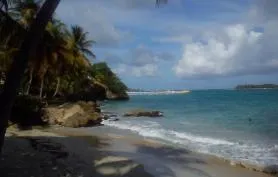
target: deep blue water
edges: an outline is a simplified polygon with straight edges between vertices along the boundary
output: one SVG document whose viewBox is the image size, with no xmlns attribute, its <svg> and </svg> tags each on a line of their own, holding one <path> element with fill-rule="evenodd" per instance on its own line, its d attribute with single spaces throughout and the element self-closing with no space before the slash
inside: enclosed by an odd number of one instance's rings
<svg viewBox="0 0 278 177">
<path fill-rule="evenodd" d="M 201 152 L 215 155 L 233 160 L 242 161 L 255 164 L 264 165 L 269 165 L 278 164 L 278 90 L 266 89 L 268 90 L 219 90 L 193 91 L 187 94 L 179 95 L 142 95 L 132 96 L 129 102 L 108 102 L 103 109 L 114 111 L 120 114 L 134 109 L 157 110 L 164 112 L 164 118 L 138 118 L 134 119 L 128 118 L 122 118 L 117 122 L 106 121 L 105 124 L 111 126 L 122 129 L 126 129 L 138 133 L 139 135 L 160 140 L 164 142 Z"/>
</svg>

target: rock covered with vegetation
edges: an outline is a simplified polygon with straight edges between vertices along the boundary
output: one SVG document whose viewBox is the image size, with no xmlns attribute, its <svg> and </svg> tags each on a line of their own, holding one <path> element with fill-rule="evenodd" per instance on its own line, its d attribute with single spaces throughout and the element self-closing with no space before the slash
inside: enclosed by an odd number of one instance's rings
<svg viewBox="0 0 278 177">
<path fill-rule="evenodd" d="M 278 85 L 274 84 L 261 84 L 257 85 L 253 84 L 248 84 L 244 85 L 239 85 L 234 88 L 237 89 L 278 89 Z"/>
<path fill-rule="evenodd" d="M 101 62 L 93 65 L 91 70 L 91 74 L 94 79 L 95 82 L 94 83 L 99 85 L 103 87 L 105 89 L 106 97 L 107 99 L 114 100 L 125 100 L 129 99 L 128 95 L 127 94 L 128 87 L 124 84 L 116 74 L 112 72 L 112 71 L 109 67 L 105 62 Z"/>
</svg>

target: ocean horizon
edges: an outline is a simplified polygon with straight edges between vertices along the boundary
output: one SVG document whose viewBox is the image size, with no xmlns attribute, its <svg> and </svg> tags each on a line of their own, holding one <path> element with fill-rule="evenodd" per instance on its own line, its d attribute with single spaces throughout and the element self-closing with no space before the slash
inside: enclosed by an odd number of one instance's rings
<svg viewBox="0 0 278 177">
<path fill-rule="evenodd" d="M 161 141 L 161 142 L 198 152 L 213 155 L 230 160 L 235 161 L 262 166 L 278 165 L 278 90 L 274 89 L 241 90 L 229 89 L 209 89 L 207 90 L 190 90 L 190 92 L 185 94 L 140 95 L 131 95 L 130 101 L 120 102 L 108 102 L 104 105 L 103 110 L 118 113 L 120 121 L 104 121 L 105 125 L 132 132 L 144 137 Z M 135 109 L 146 110 L 154 110 L 163 111 L 164 118 L 125 118 L 120 116 L 127 112 Z"/>
</svg>

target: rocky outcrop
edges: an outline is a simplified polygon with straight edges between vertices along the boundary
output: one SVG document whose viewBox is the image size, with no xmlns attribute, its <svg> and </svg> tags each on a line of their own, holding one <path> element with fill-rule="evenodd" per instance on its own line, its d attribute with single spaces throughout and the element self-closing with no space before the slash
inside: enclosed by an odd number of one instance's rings
<svg viewBox="0 0 278 177">
<path fill-rule="evenodd" d="M 77 128 L 80 127 L 87 127 L 101 125 L 102 119 L 99 113 L 83 114 L 81 114 L 77 113 L 65 120 L 62 124 L 62 126 L 69 127 Z"/>
<path fill-rule="evenodd" d="M 107 90 L 106 93 L 106 98 L 109 100 L 129 100 L 129 98 L 128 94 L 124 93 L 120 94 L 115 94 L 113 93 L 109 90 Z"/>
<path fill-rule="evenodd" d="M 126 92 L 118 93 L 113 93 L 106 85 L 99 82 L 95 80 L 94 81 L 94 85 L 96 85 L 102 87 L 105 91 L 105 95 L 106 99 L 111 100 L 129 100 L 129 97 L 127 93 Z"/>
<path fill-rule="evenodd" d="M 42 120 L 47 123 L 51 125 L 61 125 L 63 126 L 76 128 L 77 127 L 83 127 L 99 125 L 101 124 L 102 118 L 95 103 L 91 102 L 79 102 L 75 103 L 69 103 L 56 107 L 50 107 L 42 109 Z"/>
<path fill-rule="evenodd" d="M 131 111 L 133 112 L 129 112 L 123 115 L 125 117 L 162 117 L 163 115 L 163 113 L 159 111 Z"/>
<path fill-rule="evenodd" d="M 128 94 L 124 91 L 121 93 L 113 93 L 106 85 L 94 80 L 92 84 L 86 88 L 79 92 L 74 92 L 76 93 L 67 96 L 67 100 L 74 101 L 82 100 L 85 101 L 90 101 L 103 100 L 107 99 L 108 100 L 128 100 L 129 98 Z"/>
</svg>

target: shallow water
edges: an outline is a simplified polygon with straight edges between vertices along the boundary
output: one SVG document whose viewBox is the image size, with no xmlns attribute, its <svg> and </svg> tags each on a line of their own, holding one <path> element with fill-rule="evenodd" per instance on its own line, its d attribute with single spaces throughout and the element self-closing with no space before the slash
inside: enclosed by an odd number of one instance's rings
<svg viewBox="0 0 278 177">
<path fill-rule="evenodd" d="M 104 106 L 104 110 L 116 112 L 119 114 L 135 109 L 154 110 L 159 110 L 164 112 L 164 118 L 138 118 L 134 119 L 128 118 L 121 118 L 121 120 L 116 122 L 108 121 L 103 122 L 106 125 L 135 132 L 142 136 L 152 138 L 182 147 L 188 148 L 195 151 L 211 154 L 233 160 L 241 161 L 259 165 L 271 165 L 278 164 L 278 90 L 250 90 L 246 91 L 226 90 L 209 90 L 205 91 L 193 91 L 187 94 L 181 95 L 144 95 L 132 96 L 129 102 L 109 102 Z"/>
</svg>

